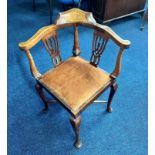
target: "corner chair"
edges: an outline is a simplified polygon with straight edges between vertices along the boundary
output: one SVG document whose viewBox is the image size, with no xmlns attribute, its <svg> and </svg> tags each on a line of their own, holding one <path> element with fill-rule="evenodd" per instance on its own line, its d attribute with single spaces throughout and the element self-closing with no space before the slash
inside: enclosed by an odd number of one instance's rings
<svg viewBox="0 0 155 155">
<path fill-rule="evenodd" d="M 48 111 L 48 106 L 49 102 L 45 97 L 43 90 L 48 91 L 71 115 L 70 121 L 76 136 L 74 146 L 79 149 L 82 145 L 80 138 L 80 125 L 81 119 L 80 114 L 89 106 L 94 102 L 103 102 L 101 101 L 95 101 L 99 96 L 109 88 L 111 88 L 109 96 L 107 103 L 107 112 L 112 112 L 111 103 L 114 95 L 118 87 L 116 79 L 120 73 L 121 69 L 121 62 L 123 51 L 130 46 L 130 41 L 124 40 L 117 35 L 112 29 L 107 26 L 98 24 L 93 17 L 92 13 L 83 11 L 75 8 L 70 10 L 60 13 L 58 18 L 55 24 L 43 27 L 33 35 L 30 39 L 25 42 L 19 43 L 19 48 L 24 51 L 29 61 L 30 68 L 32 75 L 36 80 L 36 84 L 35 87 L 45 106 L 44 111 Z M 31 54 L 30 49 L 36 45 L 40 41 L 42 41 L 52 60 L 54 67 L 46 72 L 47 73 L 42 74 L 37 70 L 36 66 Z M 74 35 L 73 56 L 67 60 L 63 61 L 60 53 L 57 32 L 59 29 L 63 29 L 70 26 L 74 27 Z M 93 29 L 94 33 L 92 47 L 92 54 L 89 62 L 80 57 L 80 49 L 78 39 L 78 26 L 82 26 Z M 102 53 L 103 53 L 109 40 L 112 40 L 119 48 L 118 55 L 116 59 L 116 64 L 114 70 L 110 73 L 107 72 L 98 67 Z"/>
</svg>

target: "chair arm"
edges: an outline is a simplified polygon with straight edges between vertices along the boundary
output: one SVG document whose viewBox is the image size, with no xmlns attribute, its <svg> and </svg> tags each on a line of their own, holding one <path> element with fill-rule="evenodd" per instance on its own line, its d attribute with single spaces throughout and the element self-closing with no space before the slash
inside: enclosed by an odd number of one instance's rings
<svg viewBox="0 0 155 155">
<path fill-rule="evenodd" d="M 129 40 L 125 40 L 123 39 L 119 36 L 109 27 L 105 25 L 103 25 L 96 23 L 95 26 L 96 28 L 102 31 L 106 32 L 107 36 L 108 34 L 109 36 L 117 45 L 121 47 L 128 48 L 130 46 L 131 42 Z"/>
<path fill-rule="evenodd" d="M 110 75 L 110 76 L 114 78 L 118 77 L 119 73 L 120 75 L 121 69 L 121 64 L 122 56 L 124 49 L 123 45 L 122 48 L 121 46 L 117 57 L 117 58 L 114 70 L 113 71 Z"/>
<path fill-rule="evenodd" d="M 25 52 L 29 61 L 30 68 L 32 76 L 33 76 L 37 79 L 38 79 L 42 76 L 41 75 L 37 69 L 32 56 L 29 50 L 26 50 Z"/>
<path fill-rule="evenodd" d="M 51 26 L 46 26 L 38 30 L 31 38 L 24 42 L 19 43 L 19 45 L 18 45 L 20 49 L 25 51 L 30 49 L 34 46 L 45 36 L 49 33 L 56 30 L 56 25 L 49 25 Z"/>
<path fill-rule="evenodd" d="M 120 74 L 121 70 L 121 65 L 122 55 L 125 48 L 129 48 L 130 44 L 131 44 L 129 40 L 125 40 L 120 37 L 109 27 L 104 25 L 101 25 L 97 23 L 95 24 L 95 28 L 106 33 L 106 35 L 108 35 L 120 48 L 117 58 L 114 70 L 113 71 L 110 75 L 111 77 L 115 78 Z"/>
<path fill-rule="evenodd" d="M 52 26 L 47 26 L 42 28 L 35 33 L 32 37 L 25 42 L 23 42 L 19 43 L 19 48 L 24 51 L 25 51 L 26 54 L 29 61 L 30 68 L 32 76 L 33 76 L 37 79 L 38 79 L 42 76 L 41 75 L 37 69 L 35 63 L 31 54 L 29 50 L 30 49 L 34 46 L 47 35 L 52 32 L 56 30 L 56 26 L 54 25 L 50 25 Z"/>
</svg>

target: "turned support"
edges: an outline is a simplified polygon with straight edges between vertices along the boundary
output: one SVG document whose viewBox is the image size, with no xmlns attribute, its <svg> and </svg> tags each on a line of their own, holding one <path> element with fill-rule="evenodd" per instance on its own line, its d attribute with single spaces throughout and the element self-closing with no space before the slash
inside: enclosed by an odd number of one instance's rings
<svg viewBox="0 0 155 155">
<path fill-rule="evenodd" d="M 74 41 L 73 52 L 73 56 L 79 56 L 80 55 L 80 51 L 78 37 L 78 29 L 77 24 L 75 24 L 74 29 Z"/>
<path fill-rule="evenodd" d="M 38 83 L 35 85 L 35 87 L 40 97 L 44 103 L 45 107 L 43 110 L 43 111 L 47 111 L 48 109 L 48 103 L 45 98 L 45 97 L 42 86 Z"/>
<path fill-rule="evenodd" d="M 116 77 L 120 74 L 121 70 L 121 66 L 122 56 L 124 49 L 123 45 L 122 48 L 121 46 L 117 57 L 117 58 L 114 71 L 111 73 L 111 76 Z"/>
<path fill-rule="evenodd" d="M 118 86 L 116 82 L 111 86 L 111 88 L 108 100 L 107 107 L 107 112 L 111 113 L 112 111 L 111 105 L 112 101 L 113 98 L 117 90 Z"/>
<path fill-rule="evenodd" d="M 70 121 L 72 126 L 75 133 L 76 139 L 74 145 L 76 148 L 79 148 L 83 145 L 82 144 L 80 140 L 80 127 L 81 117 L 79 116 L 76 118 L 71 117 Z"/>
</svg>

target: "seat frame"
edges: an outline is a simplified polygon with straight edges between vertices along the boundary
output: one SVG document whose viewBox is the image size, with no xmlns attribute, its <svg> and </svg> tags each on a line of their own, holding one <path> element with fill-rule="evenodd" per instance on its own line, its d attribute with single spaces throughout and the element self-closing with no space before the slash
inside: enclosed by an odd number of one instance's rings
<svg viewBox="0 0 155 155">
<path fill-rule="evenodd" d="M 111 105 L 113 97 L 118 87 L 116 80 L 117 76 L 120 74 L 121 68 L 121 62 L 123 51 L 130 46 L 130 41 L 126 40 L 124 40 L 117 35 L 112 29 L 107 26 L 96 23 L 95 19 L 93 18 L 92 13 L 83 11 L 75 8 L 70 10 L 60 13 L 58 18 L 56 22 L 56 24 L 50 25 L 42 28 L 34 35 L 28 40 L 25 42 L 18 43 L 21 50 L 25 51 L 26 54 L 28 58 L 32 75 L 36 80 L 36 84 L 35 87 L 40 97 L 44 103 L 45 106 L 44 111 L 48 111 L 48 107 L 49 101 L 47 101 L 44 94 L 43 89 L 50 93 L 71 115 L 71 117 L 70 121 L 76 136 L 74 146 L 75 144 L 76 148 L 80 148 L 82 145 L 80 138 L 80 125 L 81 119 L 80 114 L 91 104 L 105 91 L 109 88 L 111 88 L 107 104 L 107 112 L 112 112 L 112 110 Z M 112 80 L 106 86 L 101 92 L 91 99 L 92 100 L 87 104 L 81 109 L 79 111 L 76 115 L 61 102 L 57 97 L 53 95 L 51 91 L 44 86 L 40 81 L 42 74 L 40 74 L 35 65 L 34 61 L 30 52 L 30 49 L 38 43 L 39 41 L 43 41 L 44 44 L 52 59 L 55 68 L 56 67 L 63 62 L 60 55 L 59 46 L 55 46 L 55 50 L 54 48 L 50 49 L 50 46 L 48 44 L 48 39 L 50 38 L 54 39 L 56 45 L 58 45 L 57 42 L 58 42 L 57 37 L 56 30 L 62 29 L 69 26 L 73 26 L 74 28 L 74 35 L 73 56 L 76 56 L 75 57 L 80 55 L 80 51 L 78 39 L 78 26 L 85 26 L 94 29 L 94 37 L 92 50 L 92 54 L 90 62 L 90 65 L 97 67 L 100 61 L 100 57 L 104 50 L 106 46 L 107 41 L 110 39 L 117 45 L 121 48 L 120 49 L 116 60 L 116 64 L 114 69 L 110 76 Z M 97 38 L 99 38 L 100 42 Z"/>
</svg>

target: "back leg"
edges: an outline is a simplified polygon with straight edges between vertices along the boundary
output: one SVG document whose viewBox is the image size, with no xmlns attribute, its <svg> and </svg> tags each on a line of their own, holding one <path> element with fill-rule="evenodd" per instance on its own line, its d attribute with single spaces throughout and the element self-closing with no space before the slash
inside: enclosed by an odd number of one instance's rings
<svg viewBox="0 0 155 155">
<path fill-rule="evenodd" d="M 48 103 L 45 98 L 45 97 L 42 86 L 41 84 L 37 83 L 35 86 L 36 89 L 40 97 L 44 103 L 45 107 L 43 110 L 44 111 L 48 111 Z"/>
</svg>

